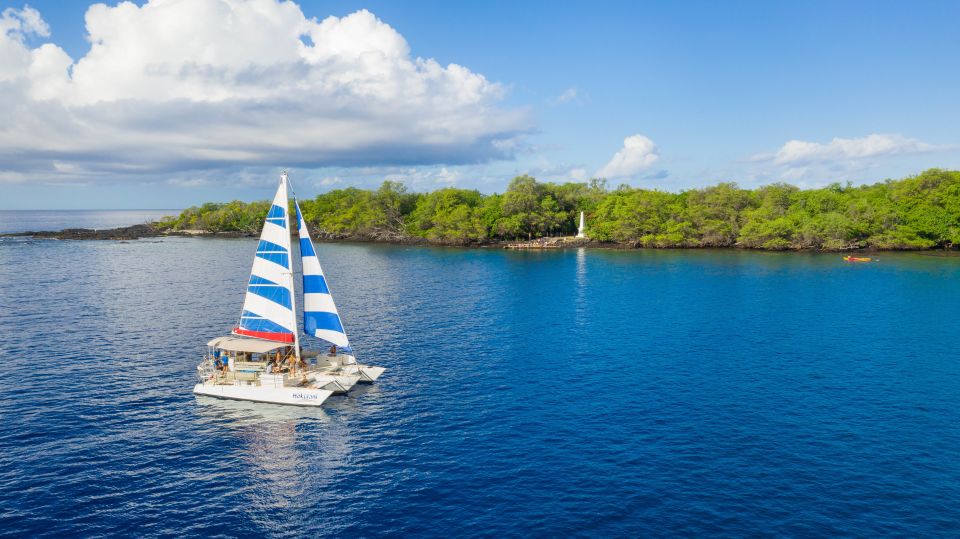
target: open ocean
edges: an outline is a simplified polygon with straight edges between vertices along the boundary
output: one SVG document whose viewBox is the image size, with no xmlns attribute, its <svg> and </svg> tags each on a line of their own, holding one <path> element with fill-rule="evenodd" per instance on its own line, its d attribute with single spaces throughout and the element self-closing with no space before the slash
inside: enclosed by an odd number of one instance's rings
<svg viewBox="0 0 960 539">
<path fill-rule="evenodd" d="M 0 535 L 7 537 L 165 536 L 262 537 L 333 536 L 682 536 L 957 537 L 960 524 L 960 257 L 931 253 L 880 253 L 876 264 L 846 264 L 835 254 L 675 250 L 522 252 L 351 244 L 318 244 L 318 253 L 360 360 L 389 368 L 380 381 L 314 410 L 196 398 L 190 393 L 205 341 L 228 332 L 238 314 L 257 240 L 174 238 L 115 243 L 16 239 L 0 239 L 0 418 Z"/>
<path fill-rule="evenodd" d="M 0 234 L 22 232 L 55 231 L 70 228 L 109 229 L 152 222 L 169 215 L 178 216 L 181 210 L 0 210 Z"/>
</svg>

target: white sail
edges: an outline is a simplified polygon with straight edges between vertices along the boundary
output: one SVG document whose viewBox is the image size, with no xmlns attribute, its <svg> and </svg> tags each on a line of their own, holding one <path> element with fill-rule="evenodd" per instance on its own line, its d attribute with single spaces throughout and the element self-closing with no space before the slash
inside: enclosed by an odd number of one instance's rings
<svg viewBox="0 0 960 539">
<path fill-rule="evenodd" d="M 349 342 L 337 309 L 331 294 L 311 240 L 306 224 L 302 216 L 296 198 L 294 201 L 298 223 L 298 233 L 300 240 L 300 251 L 303 274 L 303 314 L 304 330 L 306 334 L 325 340 L 342 348 L 349 348 Z"/>
<path fill-rule="evenodd" d="M 293 343 L 297 342 L 297 326 L 294 308 L 294 297 L 292 269 L 287 177 L 285 171 L 281 176 L 280 183 L 262 230 L 249 280 L 240 321 L 232 333 L 276 341 Z"/>
</svg>

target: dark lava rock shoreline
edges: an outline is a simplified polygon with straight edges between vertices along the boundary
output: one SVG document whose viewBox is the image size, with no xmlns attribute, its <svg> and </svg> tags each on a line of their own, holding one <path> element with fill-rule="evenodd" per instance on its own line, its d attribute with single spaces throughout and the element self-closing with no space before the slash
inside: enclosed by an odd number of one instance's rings
<svg viewBox="0 0 960 539">
<path fill-rule="evenodd" d="M 257 237 L 257 234 L 237 232 L 210 232 L 194 230 L 188 231 L 173 231 L 162 229 L 152 224 L 140 224 L 132 226 L 106 229 L 69 228 L 58 231 L 34 231 L 0 234 L 0 237 L 28 237 L 44 239 L 73 240 L 101 240 L 126 241 L 144 238 L 177 236 L 182 237 L 201 237 L 234 238 Z M 514 245 L 516 241 L 472 243 L 441 242 L 431 241 L 424 238 L 399 236 L 383 237 L 343 237 L 320 234 L 315 234 L 316 239 L 325 242 L 348 243 L 374 243 L 404 245 L 501 248 Z M 562 247 L 619 247 L 615 244 L 603 244 L 587 240 L 579 240 L 565 243 Z M 539 248 L 544 240 L 534 240 L 529 242 L 529 248 Z"/>
<path fill-rule="evenodd" d="M 163 230 L 151 224 L 139 224 L 131 226 L 108 229 L 97 229 L 73 228 L 56 231 L 31 231 L 14 233 L 0 234 L 0 237 L 26 237 L 68 240 L 134 240 L 142 238 L 166 236 L 189 236 L 244 237 L 253 237 L 249 234 L 229 232 L 225 233 L 195 233 Z"/>
<path fill-rule="evenodd" d="M 145 237 L 162 236 L 163 232 L 148 224 L 138 224 L 133 226 L 99 230 L 97 229 L 73 228 L 57 231 L 32 231 L 4 234 L 0 235 L 6 237 L 25 237 L 82 240 L 133 240 Z"/>
<path fill-rule="evenodd" d="M 627 243 L 607 243 L 588 239 L 558 238 L 544 238 L 522 241 L 524 240 L 458 243 L 432 241 L 422 238 L 395 235 L 388 237 L 345 237 L 321 234 L 314 234 L 315 239 L 322 242 L 343 243 L 372 243 L 417 246 L 476 248 L 506 248 L 527 250 L 584 248 L 624 250 L 643 249 L 642 245 Z M 56 231 L 32 231 L 0 234 L 0 237 L 29 237 L 43 239 L 72 240 L 100 240 L 127 241 L 155 237 L 258 238 L 258 234 L 239 232 L 210 232 L 197 230 L 177 231 L 165 230 L 152 223 L 109 229 L 95 229 L 73 228 Z M 738 246 L 708 248 L 700 247 L 688 247 L 694 249 L 744 249 Z M 869 252 L 882 251 L 876 249 L 850 249 L 846 252 Z M 943 249 L 932 248 L 920 251 L 938 251 Z M 806 253 L 817 250 L 800 250 Z"/>
</svg>

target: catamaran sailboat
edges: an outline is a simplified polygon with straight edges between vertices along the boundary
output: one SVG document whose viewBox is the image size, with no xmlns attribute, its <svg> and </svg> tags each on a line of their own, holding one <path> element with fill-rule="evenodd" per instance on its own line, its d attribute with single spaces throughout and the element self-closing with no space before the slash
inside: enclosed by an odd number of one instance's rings
<svg viewBox="0 0 960 539">
<path fill-rule="evenodd" d="M 330 343 L 329 351 L 305 351 L 301 348 L 297 319 L 288 199 L 289 184 L 287 174 L 282 172 L 278 189 L 265 221 L 253 263 L 239 322 L 230 335 L 207 342 L 208 350 L 198 368 L 199 381 L 194 388 L 194 394 L 223 398 L 280 404 L 319 406 L 332 394 L 348 392 L 357 382 L 375 382 L 386 369 L 357 363 L 295 196 L 294 203 L 297 219 L 303 282 L 303 329 L 306 334 Z"/>
</svg>

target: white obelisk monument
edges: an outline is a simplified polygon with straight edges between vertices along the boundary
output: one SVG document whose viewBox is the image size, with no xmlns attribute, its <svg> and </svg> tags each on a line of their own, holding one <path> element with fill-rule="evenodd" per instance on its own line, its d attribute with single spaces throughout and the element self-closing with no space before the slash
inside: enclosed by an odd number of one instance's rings
<svg viewBox="0 0 960 539">
<path fill-rule="evenodd" d="M 584 233 L 585 229 L 584 212 L 582 211 L 581 211 L 580 218 L 579 229 L 578 233 L 576 237 L 579 238 L 583 238 L 585 237 Z"/>
</svg>

